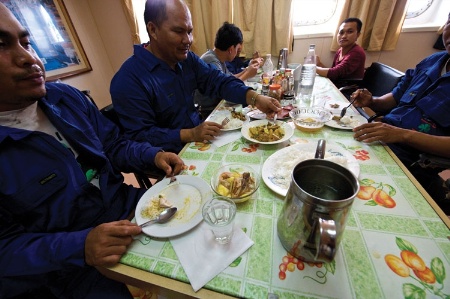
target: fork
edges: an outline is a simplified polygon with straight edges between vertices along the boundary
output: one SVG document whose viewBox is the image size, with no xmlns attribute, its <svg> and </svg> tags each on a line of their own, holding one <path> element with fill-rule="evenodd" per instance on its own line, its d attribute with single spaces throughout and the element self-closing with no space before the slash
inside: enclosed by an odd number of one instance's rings
<svg viewBox="0 0 450 299">
<path fill-rule="evenodd" d="M 277 113 L 275 113 L 273 118 L 272 122 L 275 126 L 277 123 Z"/>
<path fill-rule="evenodd" d="M 173 172 L 170 177 L 170 180 L 168 184 L 169 185 L 177 181 L 177 179 L 174 175 Z"/>
<path fill-rule="evenodd" d="M 353 98 L 349 105 L 348 106 L 343 108 L 340 114 L 340 116 L 341 118 L 345 116 L 347 109 L 353 104 L 356 99 L 357 98 Z"/>
<path fill-rule="evenodd" d="M 224 126 L 231 121 L 230 120 L 228 117 L 225 117 L 222 121 L 221 125 Z"/>
</svg>

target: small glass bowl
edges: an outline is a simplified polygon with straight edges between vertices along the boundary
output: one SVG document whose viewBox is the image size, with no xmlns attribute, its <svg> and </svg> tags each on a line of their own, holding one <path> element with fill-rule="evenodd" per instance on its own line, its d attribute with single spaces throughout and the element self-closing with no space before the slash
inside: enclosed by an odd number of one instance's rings
<svg viewBox="0 0 450 299">
<path fill-rule="evenodd" d="M 228 197 L 236 203 L 244 202 L 251 198 L 251 197 L 256 191 L 259 187 L 260 181 L 259 174 L 251 167 L 246 165 L 238 164 L 228 164 L 220 167 L 214 172 L 211 178 L 210 183 L 212 190 L 216 193 L 221 196 Z M 253 182 L 251 182 L 251 191 L 242 194 L 236 195 L 232 195 L 231 189 L 230 186 L 237 186 L 232 184 L 234 184 L 236 177 L 241 178 L 245 172 L 248 172 Z M 228 178 L 224 184 L 220 184 L 221 175 L 223 178 L 224 176 Z"/>
<path fill-rule="evenodd" d="M 324 124 L 332 119 L 332 115 L 331 112 L 321 107 L 299 107 L 290 111 L 289 114 L 293 121 L 297 129 L 306 132 L 312 132 L 320 130 L 324 125 Z"/>
</svg>

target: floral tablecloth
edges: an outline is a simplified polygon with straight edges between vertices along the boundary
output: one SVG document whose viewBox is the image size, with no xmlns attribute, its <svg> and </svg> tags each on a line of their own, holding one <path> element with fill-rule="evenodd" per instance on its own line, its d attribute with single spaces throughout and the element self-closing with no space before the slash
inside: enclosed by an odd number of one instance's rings
<svg viewBox="0 0 450 299">
<path fill-rule="evenodd" d="M 237 223 L 255 243 L 250 249 L 237 259 L 224 271 L 208 283 L 205 288 L 233 296 L 247 298 L 267 298 L 269 294 L 275 294 L 282 298 L 448 298 L 450 294 L 450 231 L 414 184 L 405 174 L 382 144 L 364 144 L 353 140 L 351 131 L 326 127 L 317 133 L 305 133 L 295 130 L 294 137 L 296 142 L 315 143 L 321 138 L 350 152 L 360 164 L 360 191 L 354 202 L 341 245 L 333 262 L 328 264 L 303 262 L 289 255 L 278 240 L 276 222 L 285 199 L 271 190 L 263 183 L 251 199 L 238 205 Z M 279 149 L 289 146 L 289 142 L 273 145 L 261 145 L 249 142 L 242 138 L 218 148 L 208 143 L 190 143 L 180 155 L 187 166 L 183 173 L 200 177 L 208 182 L 214 169 L 223 164 L 234 163 L 247 164 L 260 171 L 267 158 Z M 143 237 L 134 242 L 122 259 L 121 263 L 180 281 L 189 282 L 169 240 Z M 316 95 L 327 97 L 327 101 L 342 101 L 342 97 L 333 85 L 328 87 L 326 79 L 320 78 Z"/>
</svg>

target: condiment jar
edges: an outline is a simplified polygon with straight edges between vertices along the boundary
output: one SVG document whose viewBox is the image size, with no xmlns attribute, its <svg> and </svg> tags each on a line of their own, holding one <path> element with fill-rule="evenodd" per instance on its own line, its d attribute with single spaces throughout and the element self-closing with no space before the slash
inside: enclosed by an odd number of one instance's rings
<svg viewBox="0 0 450 299">
<path fill-rule="evenodd" d="M 281 85 L 279 84 L 271 84 L 269 87 L 269 92 L 268 96 L 277 99 L 279 102 L 281 99 L 281 94 L 282 96 L 281 89 Z"/>
</svg>

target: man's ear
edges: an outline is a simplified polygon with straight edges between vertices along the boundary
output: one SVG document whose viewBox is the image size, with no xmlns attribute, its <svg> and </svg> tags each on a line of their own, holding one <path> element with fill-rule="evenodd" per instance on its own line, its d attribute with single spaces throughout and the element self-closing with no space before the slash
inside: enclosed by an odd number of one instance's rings
<svg viewBox="0 0 450 299">
<path fill-rule="evenodd" d="M 156 28 L 155 24 L 151 22 L 148 22 L 146 27 L 148 34 L 150 38 L 150 40 L 155 40 L 157 39 Z"/>
</svg>

